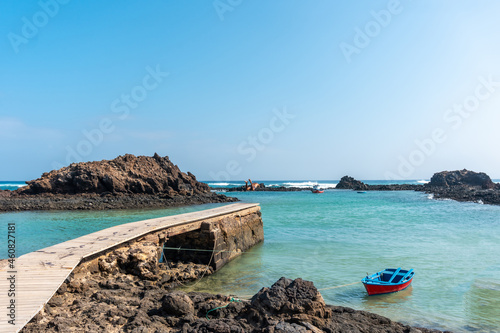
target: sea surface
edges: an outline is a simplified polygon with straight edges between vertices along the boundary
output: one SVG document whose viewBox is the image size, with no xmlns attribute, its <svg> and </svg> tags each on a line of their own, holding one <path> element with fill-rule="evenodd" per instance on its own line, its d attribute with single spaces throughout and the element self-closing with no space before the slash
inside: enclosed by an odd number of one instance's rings
<svg viewBox="0 0 500 333">
<path fill-rule="evenodd" d="M 5 190 L 15 190 L 21 187 L 26 186 L 26 183 L 23 181 L 0 181 L 0 189 Z"/>
<path fill-rule="evenodd" d="M 310 188 L 316 185 L 320 188 L 325 189 L 331 189 L 335 188 L 339 181 L 337 180 L 332 181 L 326 180 L 318 180 L 314 181 L 308 180 L 299 180 L 289 181 L 285 180 L 273 181 L 260 181 L 252 181 L 255 183 L 263 183 L 267 187 L 287 187 L 306 188 Z M 366 184 L 373 185 L 405 184 L 425 184 L 429 182 L 429 180 L 363 180 Z M 229 188 L 238 187 L 246 184 L 244 181 L 208 181 L 207 184 L 211 187 L 215 189 L 220 188 Z"/>
<path fill-rule="evenodd" d="M 225 194 L 237 197 L 243 201 L 260 203 L 264 222 L 265 241 L 225 266 L 219 272 L 188 287 L 193 290 L 236 295 L 243 298 L 253 296 L 262 286 L 269 286 L 282 276 L 312 280 L 319 289 L 327 303 L 373 312 L 409 324 L 458 332 L 500 332 L 500 206 L 458 202 L 450 200 L 436 200 L 424 193 L 411 191 L 358 193 L 354 191 L 328 189 L 322 194 L 313 194 L 309 191 L 289 192 L 230 192 Z M 217 204 L 170 209 L 81 212 L 32 212 L 0 213 L 0 237 L 9 222 L 16 222 L 19 255 L 114 225 L 150 218 L 212 208 Z M 413 268 L 416 273 L 412 286 L 399 293 L 368 297 L 360 281 L 365 275 L 390 267 Z M 338 181 L 275 181 L 266 183 L 309 187 L 317 183 L 326 188 L 334 186 Z M 18 182 L 2 182 L 0 187 L 21 185 Z M 218 185 L 219 187 L 238 186 L 244 182 L 228 182 L 235 185 Z M 0 258 L 6 258 L 6 249 L 0 249 Z M 366 181 L 370 184 L 380 184 L 384 181 Z M 416 180 L 404 183 L 420 183 Z"/>
</svg>

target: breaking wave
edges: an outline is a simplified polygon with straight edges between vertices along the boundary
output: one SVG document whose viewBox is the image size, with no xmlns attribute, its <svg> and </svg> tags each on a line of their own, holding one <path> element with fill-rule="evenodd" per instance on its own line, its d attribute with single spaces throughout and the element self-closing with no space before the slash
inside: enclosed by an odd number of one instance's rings
<svg viewBox="0 0 500 333">
<path fill-rule="evenodd" d="M 321 188 L 325 189 L 330 188 L 335 188 L 337 184 L 335 183 L 324 183 L 309 181 L 305 181 L 307 182 L 286 182 L 282 184 L 282 186 L 289 187 L 305 188 L 309 188 L 317 185 Z"/>
</svg>

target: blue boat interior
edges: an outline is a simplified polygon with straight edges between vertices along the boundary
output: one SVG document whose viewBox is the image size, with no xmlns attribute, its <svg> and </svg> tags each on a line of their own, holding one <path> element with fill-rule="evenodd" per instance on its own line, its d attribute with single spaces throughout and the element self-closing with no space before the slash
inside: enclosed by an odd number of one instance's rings
<svg viewBox="0 0 500 333">
<path fill-rule="evenodd" d="M 414 273 L 413 269 L 408 270 L 404 270 L 400 268 L 395 269 L 389 268 L 374 274 L 366 276 L 362 281 L 363 283 L 378 284 L 402 284 L 407 282 L 413 277 Z"/>
</svg>

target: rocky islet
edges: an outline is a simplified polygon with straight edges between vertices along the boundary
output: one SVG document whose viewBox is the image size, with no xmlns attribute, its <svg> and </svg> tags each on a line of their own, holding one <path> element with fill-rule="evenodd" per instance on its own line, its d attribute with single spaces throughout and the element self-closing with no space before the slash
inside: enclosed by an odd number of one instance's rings
<svg viewBox="0 0 500 333">
<path fill-rule="evenodd" d="M 230 202 L 238 200 L 212 192 L 207 184 L 198 181 L 193 174 L 181 172 L 178 166 L 174 165 L 167 156 L 162 157 L 157 154 L 151 157 L 127 154 L 114 159 L 92 162 L 75 163 L 63 168 L 46 173 L 37 179 L 28 181 L 26 186 L 14 191 L 0 191 L 0 211 L 39 210 L 93 210 L 116 209 L 145 208 L 156 208 L 218 202 Z"/>
</svg>

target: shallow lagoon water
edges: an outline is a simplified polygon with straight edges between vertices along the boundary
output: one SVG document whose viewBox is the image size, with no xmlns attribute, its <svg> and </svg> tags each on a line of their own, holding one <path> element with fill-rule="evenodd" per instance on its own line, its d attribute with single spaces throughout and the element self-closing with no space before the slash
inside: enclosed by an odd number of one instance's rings
<svg viewBox="0 0 500 333">
<path fill-rule="evenodd" d="M 321 194 L 313 194 L 307 191 L 297 192 L 279 192 L 229 193 L 245 201 L 261 203 L 266 240 L 229 264 L 215 274 L 198 282 L 189 289 L 249 297 L 254 294 L 263 286 L 269 286 L 282 276 L 312 280 L 321 292 L 327 303 L 371 311 L 409 324 L 456 331 L 500 332 L 500 207 L 470 203 L 461 203 L 449 200 L 431 200 L 427 194 L 412 191 L 392 192 L 368 192 L 360 195 L 354 191 L 328 190 Z M 134 221 L 210 208 L 218 206 L 214 204 L 172 209 L 86 212 L 25 212 L 0 214 L 0 227 L 5 229 L 8 222 L 16 222 L 19 255 L 111 226 Z M 387 267 L 415 268 L 416 274 L 412 286 L 400 293 L 368 297 L 361 283 L 335 288 L 360 281 L 366 274 L 375 272 Z M 6 250 L 0 248 L 0 257 L 5 258 Z"/>
<path fill-rule="evenodd" d="M 164 209 L 109 210 L 105 211 L 32 211 L 0 213 L 0 230 L 5 230 L 5 235 L 7 235 L 7 225 L 12 222 L 16 224 L 16 252 L 18 256 L 50 246 L 100 230 L 121 224 L 160 217 L 186 213 L 208 209 L 220 206 L 220 204 L 206 204 L 186 207 L 180 207 Z M 7 257 L 7 246 L 0 248 L 0 259 Z"/>
<path fill-rule="evenodd" d="M 368 192 L 360 195 L 354 191 L 332 190 L 319 195 L 308 192 L 276 193 L 269 192 L 239 193 L 235 195 L 245 201 L 261 203 L 265 229 L 265 242 L 229 264 L 216 274 L 188 289 L 238 295 L 247 297 L 254 294 L 263 286 L 268 286 L 282 276 L 312 280 L 321 292 L 327 303 L 371 311 L 409 324 L 458 331 L 500 332 L 500 207 L 470 203 L 461 203 L 449 200 L 430 200 L 427 194 L 409 191 L 397 192 Z M 368 297 L 361 283 L 338 288 L 331 288 L 357 282 L 368 273 L 373 273 L 387 267 L 415 268 L 416 274 L 412 286 L 401 293 Z"/>
</svg>

